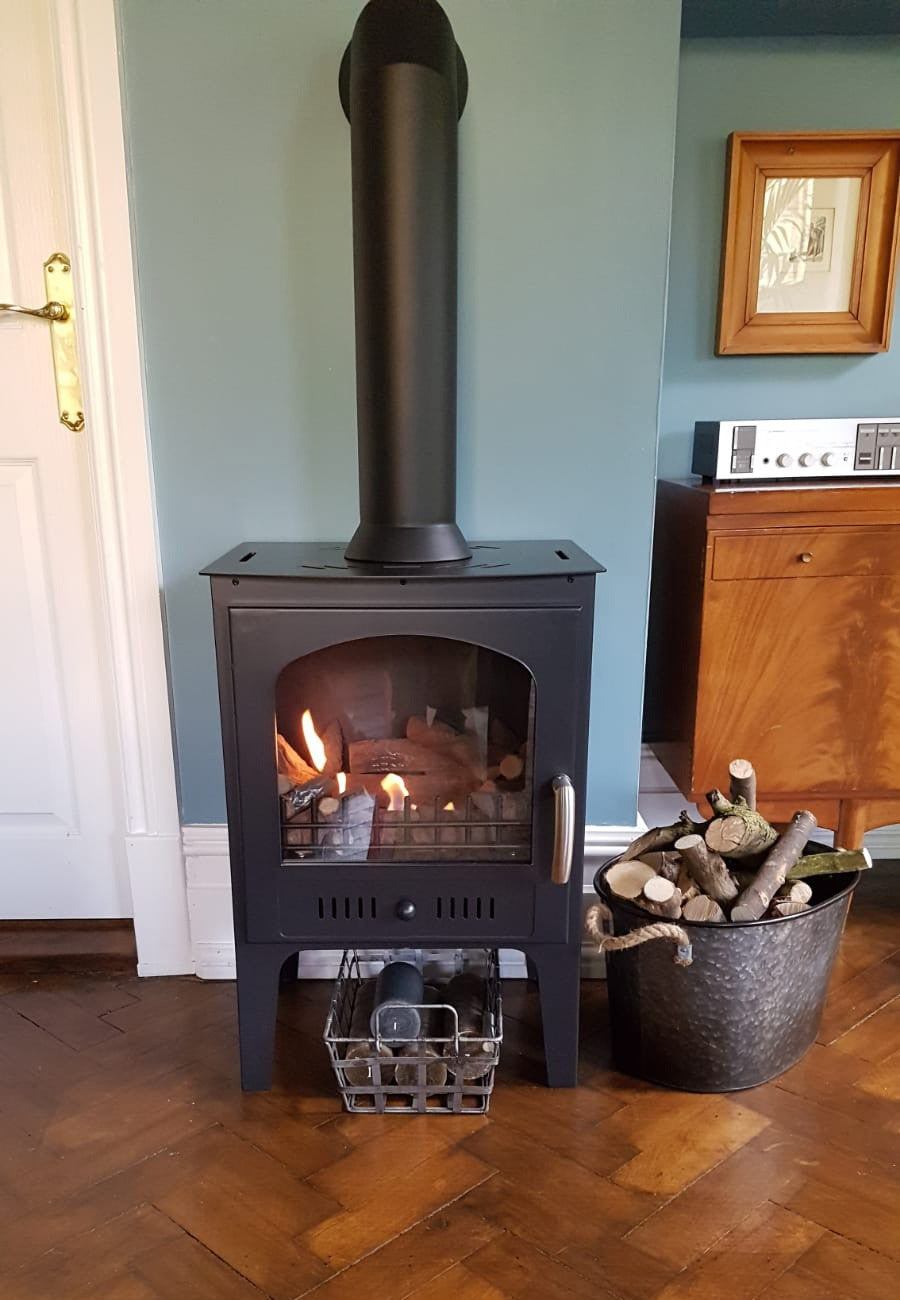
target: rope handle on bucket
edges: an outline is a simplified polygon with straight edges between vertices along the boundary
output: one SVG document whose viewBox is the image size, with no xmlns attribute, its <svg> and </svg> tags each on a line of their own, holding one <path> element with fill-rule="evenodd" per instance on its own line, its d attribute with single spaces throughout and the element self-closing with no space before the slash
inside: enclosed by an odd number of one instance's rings
<svg viewBox="0 0 900 1300">
<path fill-rule="evenodd" d="M 676 944 L 673 960 L 676 965 L 684 967 L 690 966 L 693 960 L 692 945 L 689 935 L 683 927 L 667 921 L 655 922 L 619 936 L 603 933 L 602 922 L 612 920 L 612 913 L 604 903 L 596 903 L 586 912 L 585 923 L 589 935 L 596 941 L 601 952 L 625 950 L 655 939 L 667 939 Z"/>
</svg>

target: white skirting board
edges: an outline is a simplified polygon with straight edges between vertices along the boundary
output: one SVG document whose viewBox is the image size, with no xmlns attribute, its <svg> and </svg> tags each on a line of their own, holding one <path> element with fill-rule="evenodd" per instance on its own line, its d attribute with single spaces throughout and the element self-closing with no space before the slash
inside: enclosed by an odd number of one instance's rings
<svg viewBox="0 0 900 1300">
<path fill-rule="evenodd" d="M 227 828 L 224 824 L 209 825 L 186 825 L 182 829 L 192 952 L 197 976 L 208 979 L 232 979 L 235 975 L 235 966 Z M 637 826 L 591 826 L 586 829 L 584 864 L 584 909 L 594 901 L 593 876 L 599 864 L 619 852 L 644 828 L 642 823 Z M 300 953 L 300 978 L 336 979 L 341 950 L 323 950 Z M 504 978 L 524 978 L 526 973 L 524 956 L 516 950 L 501 950 L 501 973 Z M 582 948 L 582 971 L 586 978 L 603 978 L 605 971 L 603 958 L 589 942 Z"/>
</svg>

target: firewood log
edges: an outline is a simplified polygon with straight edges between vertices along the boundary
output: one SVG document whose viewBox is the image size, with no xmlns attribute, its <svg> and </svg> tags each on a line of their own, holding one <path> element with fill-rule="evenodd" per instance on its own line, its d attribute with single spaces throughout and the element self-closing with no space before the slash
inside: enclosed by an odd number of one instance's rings
<svg viewBox="0 0 900 1300">
<path fill-rule="evenodd" d="M 698 894 L 684 903 L 681 914 L 683 919 L 694 922 L 711 922 L 722 923 L 727 922 L 727 918 L 723 910 L 715 900 L 705 895 Z"/>
<path fill-rule="evenodd" d="M 820 875 L 841 873 L 871 868 L 872 862 L 871 855 L 867 849 L 860 850 L 838 850 L 803 856 L 787 873 L 787 880 L 800 880 Z"/>
<path fill-rule="evenodd" d="M 415 1087 L 419 1085 L 420 1077 L 419 1061 L 424 1058 L 426 1083 L 431 1086 L 443 1086 L 447 1082 L 448 1066 L 443 1053 L 445 1043 L 431 1041 L 449 1037 L 451 1029 L 446 1022 L 448 1018 L 445 1008 L 437 1004 L 421 1009 L 421 1027 L 419 1040 L 414 1043 L 408 1043 L 399 1049 L 400 1057 L 411 1057 L 420 1059 L 398 1062 L 395 1068 L 395 1082 L 401 1087 Z M 424 995 L 426 1003 L 435 1004 L 440 1002 L 442 995 L 435 987 L 426 985 Z"/>
<path fill-rule="evenodd" d="M 724 857 L 743 858 L 769 848 L 778 838 L 777 832 L 757 810 L 751 809 L 740 799 L 735 802 L 728 801 L 719 790 L 711 790 L 706 797 L 716 815 L 706 828 L 705 837 L 707 846 Z"/>
<path fill-rule="evenodd" d="M 642 896 L 634 901 L 646 912 L 659 917 L 672 920 L 677 920 L 681 918 L 683 902 L 681 891 L 676 888 L 672 896 L 662 904 L 647 899 Z"/>
<path fill-rule="evenodd" d="M 677 852 L 664 850 L 653 856 L 658 857 L 659 861 L 656 867 L 657 874 L 677 884 L 681 866 L 681 857 Z"/>
<path fill-rule="evenodd" d="M 622 898 L 635 899 L 642 893 L 645 883 L 656 875 L 652 868 L 639 861 L 629 860 L 619 862 L 608 868 L 605 874 L 605 878 L 612 892 Z"/>
<path fill-rule="evenodd" d="M 322 771 L 331 774 L 345 770 L 343 732 L 339 722 L 335 719 L 327 727 L 321 737 L 325 753 L 325 764 Z"/>
<path fill-rule="evenodd" d="M 674 852 L 662 850 L 656 852 L 644 853 L 639 860 L 652 868 L 659 875 L 677 885 L 680 868 L 680 855 Z"/>
<path fill-rule="evenodd" d="M 670 919 L 676 919 L 681 916 L 682 908 L 682 895 L 680 890 L 671 882 L 660 876 L 655 876 L 645 884 L 643 894 L 637 901 L 641 906 L 657 915 Z"/>
<path fill-rule="evenodd" d="M 700 890 L 696 882 L 690 874 L 687 864 L 684 860 L 681 860 L 676 886 L 681 891 L 683 902 L 699 895 Z"/>
<path fill-rule="evenodd" d="M 695 823 L 689 816 L 686 810 L 682 810 L 677 821 L 669 826 L 653 828 L 646 831 L 631 842 L 622 855 L 622 860 L 633 860 L 642 858 L 645 854 L 669 848 L 683 835 L 694 833 L 704 833 L 707 823 Z"/>
<path fill-rule="evenodd" d="M 729 902 L 738 896 L 738 887 L 721 857 L 715 852 L 711 852 L 700 835 L 686 835 L 676 841 L 675 847 L 686 863 L 689 872 L 703 892 L 719 903 Z"/>
<path fill-rule="evenodd" d="M 764 862 L 751 883 L 739 896 L 731 911 L 731 921 L 755 921 L 764 915 L 777 891 L 785 881 L 788 872 L 798 861 L 804 848 L 817 824 L 815 816 L 809 811 L 796 812 L 791 821 L 768 853 Z"/>
<path fill-rule="evenodd" d="M 499 764 L 499 775 L 506 780 L 511 781 L 515 780 L 521 776 L 524 769 L 524 761 L 519 755 L 510 753 L 505 755 L 501 760 Z"/>
<path fill-rule="evenodd" d="M 777 900 L 773 902 L 770 912 L 772 916 L 784 917 L 804 912 L 809 909 L 809 903 L 797 900 L 785 899 L 787 900 Z"/>
<path fill-rule="evenodd" d="M 347 1045 L 345 1060 L 352 1061 L 360 1060 L 360 1064 L 345 1065 L 342 1070 L 349 1086 L 362 1087 L 373 1084 L 373 1070 L 371 1064 L 363 1058 L 373 1058 L 377 1055 L 388 1058 L 392 1055 L 391 1048 L 384 1043 L 378 1051 L 370 1036 L 370 1020 L 374 1006 L 375 980 L 371 979 L 361 982 L 356 991 L 348 1037 L 358 1040 Z M 381 1066 L 381 1083 L 389 1083 L 393 1075 L 393 1066 Z"/>
<path fill-rule="evenodd" d="M 647 880 L 643 887 L 643 894 L 646 899 L 658 903 L 663 903 L 669 900 L 675 892 L 675 884 L 655 874 Z"/>
<path fill-rule="evenodd" d="M 788 901 L 799 902 L 808 904 L 812 896 L 812 888 L 803 880 L 792 882 L 788 879 L 775 896 L 774 902 L 781 902 Z"/>
<path fill-rule="evenodd" d="M 280 774 L 289 778 L 293 786 L 304 785 L 311 781 L 317 781 L 321 779 L 319 772 L 305 761 L 289 743 L 281 733 L 276 733 L 276 744 L 277 769 Z"/>
<path fill-rule="evenodd" d="M 730 797 L 732 802 L 737 802 L 738 798 L 742 798 L 750 810 L 756 810 L 757 786 L 757 778 L 752 763 L 745 759 L 733 759 L 729 766 L 730 788 Z"/>
<path fill-rule="evenodd" d="M 446 1050 L 449 1069 L 458 1077 L 466 1081 L 474 1081 L 483 1077 L 494 1062 L 494 1045 L 485 1039 L 485 1018 L 486 989 L 483 979 L 473 972 L 464 972 L 453 977 L 448 983 L 443 1000 L 457 1011 L 459 1056 L 455 1055 L 453 1044 L 448 1044 Z"/>
<path fill-rule="evenodd" d="M 415 743 L 432 747 L 446 746 L 459 737 L 459 733 L 454 728 L 443 722 L 436 719 L 429 725 L 425 718 L 413 715 L 408 719 L 406 727 L 406 737 Z"/>
<path fill-rule="evenodd" d="M 405 738 L 386 738 L 382 739 L 351 741 L 349 745 L 349 760 L 351 773 L 422 773 L 432 775 L 444 773 L 459 777 L 462 765 L 454 755 L 442 747 L 433 747 L 416 743 Z"/>
</svg>

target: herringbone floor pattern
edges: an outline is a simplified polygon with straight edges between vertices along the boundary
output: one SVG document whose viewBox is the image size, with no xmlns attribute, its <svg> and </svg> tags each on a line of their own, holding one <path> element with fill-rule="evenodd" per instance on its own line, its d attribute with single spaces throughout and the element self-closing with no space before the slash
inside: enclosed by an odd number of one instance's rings
<svg viewBox="0 0 900 1300">
<path fill-rule="evenodd" d="M 585 984 L 581 1087 L 554 1093 L 540 1086 L 541 1058 L 536 995 L 525 985 L 507 985 L 504 1057 L 489 1118 L 347 1116 L 340 1109 L 320 1039 L 328 989 L 301 983 L 282 994 L 276 1088 L 268 1095 L 242 1096 L 237 1087 L 234 988 L 228 984 L 0 969 L 0 1295 L 6 1300 L 285 1300 L 311 1294 L 318 1300 L 582 1300 L 677 1300 L 884 1300 L 900 1292 L 897 1161 L 900 1137 L 900 913 L 900 872 L 883 867 L 866 880 L 852 911 L 819 1042 L 801 1064 L 774 1083 L 730 1097 L 674 1094 L 619 1076 L 608 1065 L 603 983 Z"/>
</svg>

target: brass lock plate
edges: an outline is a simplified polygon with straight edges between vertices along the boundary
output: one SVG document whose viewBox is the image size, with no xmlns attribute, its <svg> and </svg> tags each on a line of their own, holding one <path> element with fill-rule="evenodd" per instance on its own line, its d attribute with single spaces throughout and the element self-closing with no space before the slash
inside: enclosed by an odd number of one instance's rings
<svg viewBox="0 0 900 1300">
<path fill-rule="evenodd" d="M 61 303 L 66 309 L 63 319 L 50 319 L 51 340 L 60 422 L 72 430 L 80 433 L 85 427 L 75 332 L 73 280 L 70 260 L 65 253 L 56 252 L 44 264 L 44 276 L 47 301 Z"/>
</svg>

